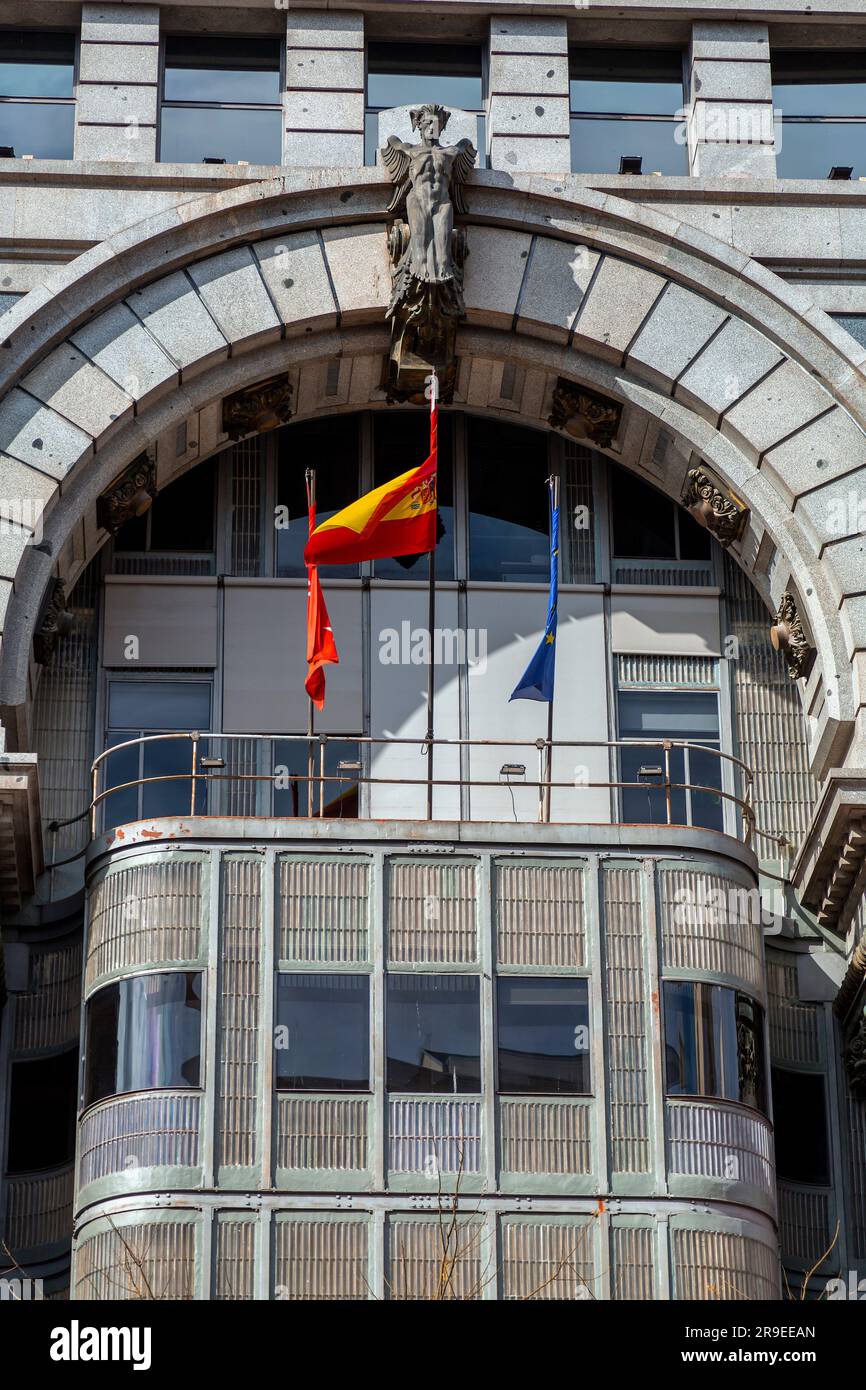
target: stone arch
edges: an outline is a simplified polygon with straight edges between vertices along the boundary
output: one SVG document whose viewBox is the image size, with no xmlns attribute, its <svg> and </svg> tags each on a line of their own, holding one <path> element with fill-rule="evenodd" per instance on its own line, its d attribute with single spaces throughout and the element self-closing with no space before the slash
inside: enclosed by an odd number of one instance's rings
<svg viewBox="0 0 866 1390">
<path fill-rule="evenodd" d="M 866 469 L 866 355 L 804 296 L 746 257 L 694 228 L 562 180 L 478 173 L 471 186 L 465 324 L 460 333 L 458 403 L 532 423 L 545 422 L 558 376 L 595 386 L 623 402 L 628 448 L 608 451 L 678 498 L 691 457 L 701 458 L 750 506 L 750 523 L 735 555 L 771 606 L 792 588 L 819 656 L 806 690 L 816 772 L 850 742 L 866 679 L 866 599 L 862 598 L 864 541 L 849 499 L 853 480 Z M 332 174 L 324 190 L 310 171 L 204 198 L 140 223 L 81 256 L 6 313 L 0 354 L 0 506 L 14 518 L 14 499 L 31 497 L 45 508 L 42 545 L 29 545 L 26 527 L 6 526 L 0 598 L 7 610 L 0 673 L 0 705 L 24 702 L 30 640 L 49 575 L 73 576 L 101 543 L 92 515 L 96 497 L 128 462 L 179 423 L 207 410 L 229 392 L 279 371 L 290 371 L 298 415 L 383 402 L 381 370 L 388 343 L 383 313 L 391 287 L 384 232 L 388 187 L 375 169 Z M 649 423 L 671 446 L 649 458 L 637 442 Z M 336 399 L 320 390 L 325 362 L 341 359 Z M 510 399 L 500 391 L 505 363 L 515 368 Z"/>
</svg>

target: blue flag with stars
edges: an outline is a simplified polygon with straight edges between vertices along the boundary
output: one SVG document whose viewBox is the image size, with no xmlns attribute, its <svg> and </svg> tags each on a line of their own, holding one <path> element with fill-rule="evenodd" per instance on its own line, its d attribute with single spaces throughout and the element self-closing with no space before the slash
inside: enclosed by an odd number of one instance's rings
<svg viewBox="0 0 866 1390">
<path fill-rule="evenodd" d="M 558 587 L 559 507 L 555 489 L 555 481 L 552 477 L 548 482 L 550 493 L 551 521 L 550 540 L 550 582 L 548 610 L 544 634 L 535 653 L 510 697 L 510 701 L 517 699 L 528 699 L 552 703 L 554 696 Z"/>
</svg>

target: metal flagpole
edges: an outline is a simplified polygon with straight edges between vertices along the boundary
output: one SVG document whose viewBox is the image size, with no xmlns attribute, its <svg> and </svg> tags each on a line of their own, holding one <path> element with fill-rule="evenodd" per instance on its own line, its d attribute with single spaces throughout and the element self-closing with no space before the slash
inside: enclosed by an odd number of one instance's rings
<svg viewBox="0 0 866 1390">
<path fill-rule="evenodd" d="M 313 777 L 314 761 L 313 740 L 315 720 L 315 708 L 312 698 L 308 696 L 308 724 L 307 731 L 308 735 L 307 754 L 307 812 L 309 817 L 313 817 Z M 305 473 L 308 513 L 315 506 L 316 496 L 316 474 L 314 469 L 307 468 Z M 310 598 L 310 575 L 308 569 L 308 606 Z"/>
<path fill-rule="evenodd" d="M 545 823 L 549 823 L 551 811 L 552 752 L 555 684 L 548 703 L 547 734 L 543 819 Z M 553 517 L 559 505 L 559 494 L 560 480 L 558 474 L 552 476 L 550 490 L 550 523 L 551 549 L 553 544 Z M 558 567 L 558 555 L 554 560 Z M 555 563 L 552 557 L 551 566 Z"/>
<path fill-rule="evenodd" d="M 434 545 L 428 555 L 428 653 L 427 724 L 426 743 L 428 763 L 427 768 L 427 794 L 426 817 L 429 822 L 433 817 L 434 698 L 435 678 L 434 655 L 436 539 L 434 534 Z M 437 448 L 437 471 L 436 478 L 438 511 L 438 446 L 437 433 L 438 379 L 434 368 L 429 379 L 430 409 L 431 453 Z"/>
</svg>

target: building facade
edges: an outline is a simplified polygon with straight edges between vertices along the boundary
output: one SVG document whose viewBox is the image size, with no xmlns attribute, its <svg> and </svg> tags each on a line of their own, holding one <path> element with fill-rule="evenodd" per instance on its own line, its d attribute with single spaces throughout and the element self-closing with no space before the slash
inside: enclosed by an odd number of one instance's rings
<svg viewBox="0 0 866 1390">
<path fill-rule="evenodd" d="M 0 3 L 0 1278 L 57 1299 L 768 1299 L 843 1296 L 866 1275 L 866 198 L 866 18 L 844 0 L 820 0 L 795 17 L 760 5 L 440 3 L 311 6 Z M 424 460 L 430 442 L 425 386 L 435 368 L 440 390 L 435 619 L 431 625 L 426 558 L 377 559 L 320 571 L 340 656 L 313 724 L 306 694 L 306 472 L 313 469 L 320 520 Z M 555 702 L 508 699 L 546 628 L 549 478 L 561 496 Z"/>
</svg>

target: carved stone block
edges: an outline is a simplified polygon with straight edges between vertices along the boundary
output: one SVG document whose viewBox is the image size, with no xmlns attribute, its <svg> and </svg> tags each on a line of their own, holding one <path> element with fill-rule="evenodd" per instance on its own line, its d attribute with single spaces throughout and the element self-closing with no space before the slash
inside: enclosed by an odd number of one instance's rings
<svg viewBox="0 0 866 1390">
<path fill-rule="evenodd" d="M 287 374 L 281 375 L 253 385 L 224 398 L 222 404 L 222 428 L 232 440 L 238 440 L 250 434 L 264 432 L 288 423 L 292 417 L 292 387 Z"/>
<path fill-rule="evenodd" d="M 136 516 L 144 515 L 157 495 L 155 460 L 146 453 L 137 457 L 97 500 L 97 525 L 115 535 L 125 522 Z"/>
<path fill-rule="evenodd" d="M 681 502 L 699 523 L 712 533 L 725 548 L 741 538 L 748 521 L 749 509 L 739 497 L 721 483 L 709 469 L 703 466 L 690 469 L 687 474 Z"/>
<path fill-rule="evenodd" d="M 554 390 L 551 414 L 548 419 L 551 426 L 563 430 L 573 438 L 603 447 L 610 447 L 616 437 L 622 417 L 622 404 L 597 392 L 561 377 Z"/>
</svg>

